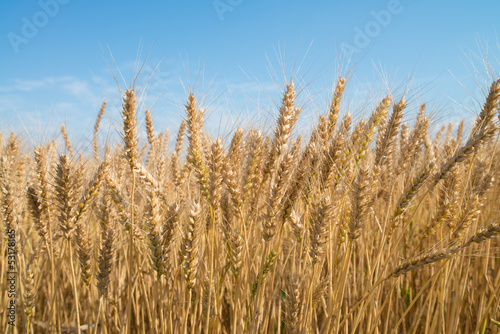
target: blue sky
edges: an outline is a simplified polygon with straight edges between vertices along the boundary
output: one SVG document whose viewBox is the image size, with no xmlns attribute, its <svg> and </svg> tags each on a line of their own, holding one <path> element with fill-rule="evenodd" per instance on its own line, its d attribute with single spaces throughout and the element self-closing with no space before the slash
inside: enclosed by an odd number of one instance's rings
<svg viewBox="0 0 500 334">
<path fill-rule="evenodd" d="M 61 124 L 65 123 L 72 138 L 88 138 L 102 100 L 111 102 L 103 126 L 111 133 L 119 130 L 119 88 L 112 75 L 117 75 L 121 88 L 129 83 L 150 54 L 136 83 L 141 95 L 141 107 L 151 109 L 158 131 L 177 129 L 188 89 L 192 86 L 207 110 L 209 132 L 221 134 L 237 125 L 270 126 L 285 81 L 293 74 L 300 90 L 299 100 L 304 108 L 303 121 L 306 125 L 313 115 L 324 111 L 339 72 L 350 76 L 344 109 L 359 117 L 365 115 L 375 101 L 389 91 L 397 98 L 405 93 L 416 104 L 426 102 L 436 115 L 436 122 L 472 116 L 489 83 L 499 72 L 498 16 L 500 5 L 498 1 L 440 1 L 418 0 L 362 1 L 290 1 L 278 0 L 136 1 L 52 0 L 30 1 L 2 0 L 0 7 L 0 131 L 23 131 L 33 137 L 46 139 L 56 134 Z M 486 58 L 491 68 L 484 67 Z"/>
</svg>

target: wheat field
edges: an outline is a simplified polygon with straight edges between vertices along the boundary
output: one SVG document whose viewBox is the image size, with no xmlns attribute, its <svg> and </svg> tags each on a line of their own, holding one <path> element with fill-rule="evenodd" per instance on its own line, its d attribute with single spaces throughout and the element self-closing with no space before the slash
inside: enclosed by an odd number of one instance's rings
<svg viewBox="0 0 500 334">
<path fill-rule="evenodd" d="M 448 124 L 431 132 L 432 120 L 426 106 L 407 101 L 404 96 L 386 96 L 364 117 L 343 111 L 342 97 L 349 80 L 339 77 L 329 107 L 317 118 L 310 134 L 301 136 L 294 130 L 301 113 L 293 81 L 286 83 L 272 133 L 265 134 L 261 129 L 235 128 L 228 139 L 211 137 L 205 129 L 205 111 L 192 92 L 185 101 L 185 115 L 171 146 L 166 132 L 156 133 L 150 111 L 138 109 L 137 92 L 132 88 L 122 91 L 120 145 L 110 145 L 98 139 L 103 115 L 110 112 L 105 102 L 97 115 L 90 154 L 77 155 L 63 125 L 62 139 L 40 144 L 28 151 L 22 137 L 13 133 L 2 138 L 0 166 L 2 232 L 0 333 L 498 333 L 500 328 L 500 268 L 498 236 L 500 232 L 500 162 L 498 158 L 500 79 L 485 88 L 485 99 L 472 124 Z M 418 110 L 413 120 L 404 122 L 408 109 Z M 138 140 L 143 130 L 147 135 L 147 143 Z M 10 296 L 13 274 L 15 297 Z M 15 311 L 7 308 L 14 299 Z"/>
</svg>

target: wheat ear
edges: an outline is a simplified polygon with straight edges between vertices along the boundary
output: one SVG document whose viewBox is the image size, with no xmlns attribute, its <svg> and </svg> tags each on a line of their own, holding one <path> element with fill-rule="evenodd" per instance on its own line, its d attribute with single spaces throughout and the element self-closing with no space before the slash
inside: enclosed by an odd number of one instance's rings
<svg viewBox="0 0 500 334">
<path fill-rule="evenodd" d="M 99 293 L 99 297 L 106 296 L 110 280 L 110 276 L 113 268 L 113 260 L 115 249 L 115 233 L 111 219 L 110 212 L 111 211 L 109 190 L 106 190 L 103 195 L 100 215 L 101 237 L 101 245 L 99 250 L 98 265 L 98 272 L 96 276 L 97 280 L 97 286 Z"/>
<path fill-rule="evenodd" d="M 271 146 L 271 150 L 269 154 L 265 165 L 263 182 L 265 182 L 269 176 L 273 174 L 276 168 L 276 161 L 280 159 L 281 156 L 286 149 L 288 139 L 292 129 L 298 118 L 300 111 L 295 105 L 296 93 L 294 89 L 294 82 L 292 81 L 287 87 L 282 100 L 282 104 L 280 108 L 276 127 Z"/>
<path fill-rule="evenodd" d="M 172 153 L 171 163 L 171 167 L 173 180 L 176 185 L 178 185 L 180 180 L 179 165 L 179 158 L 181 153 L 186 127 L 187 121 L 183 120 L 180 126 L 177 137 L 176 141 L 175 150 L 173 154 Z"/>
<path fill-rule="evenodd" d="M 494 223 L 485 228 L 482 229 L 468 239 L 463 244 L 428 253 L 410 260 L 406 261 L 397 267 L 388 275 L 386 279 L 393 277 L 398 277 L 404 275 L 410 271 L 420 268 L 428 264 L 447 259 L 452 257 L 462 250 L 468 247 L 474 243 L 479 244 L 491 238 L 500 233 L 500 223 Z"/>
<path fill-rule="evenodd" d="M 57 197 L 59 216 L 58 214 L 59 225 L 66 239 L 71 239 L 71 235 L 73 231 L 74 227 L 72 220 L 74 211 L 75 187 L 74 189 L 73 178 L 69 163 L 65 154 L 61 154 L 59 158 L 59 162 L 57 166 L 56 175 L 56 199 Z"/>
<path fill-rule="evenodd" d="M 93 136 L 93 152 L 95 160 L 97 161 L 99 157 L 98 144 L 98 139 L 97 137 L 100 124 L 106 108 L 107 103 L 108 102 L 104 101 L 100 109 L 95 122 Z"/>
<path fill-rule="evenodd" d="M 67 150 L 69 155 L 72 156 L 73 156 L 73 151 L 72 146 L 67 133 L 65 125 L 61 125 L 61 131 L 66 147 Z"/>
<path fill-rule="evenodd" d="M 488 126 L 491 122 L 495 115 L 495 113 L 499 106 L 500 92 L 500 78 L 491 84 L 491 86 L 484 105 L 481 111 L 476 120 L 473 128 L 470 135 L 474 135 L 482 130 Z"/>
<path fill-rule="evenodd" d="M 194 202 L 189 210 L 188 227 L 182 242 L 183 247 L 182 248 L 181 253 L 183 260 L 183 267 L 186 281 L 188 285 L 188 289 L 192 290 L 196 284 L 199 261 L 199 240 L 200 234 L 201 212 L 201 206 L 199 202 Z"/>
<path fill-rule="evenodd" d="M 136 160 L 140 160 L 139 156 L 138 147 L 137 130 L 136 107 L 136 96 L 134 90 L 128 89 L 124 92 L 123 101 L 122 111 L 123 127 L 123 132 L 124 149 L 126 157 L 129 161 L 130 167 L 133 171 L 135 164 Z"/>
<path fill-rule="evenodd" d="M 193 94 L 189 94 L 188 101 L 185 106 L 187 114 L 187 129 L 189 141 L 189 162 L 193 167 L 198 180 L 201 194 L 207 199 L 209 199 L 209 186 L 208 173 L 204 161 L 202 141 L 203 114 L 203 110 L 198 109 L 196 100 Z"/>
<path fill-rule="evenodd" d="M 328 117 L 328 137 L 330 140 L 333 139 L 333 136 L 338 118 L 338 116 L 340 109 L 340 104 L 343 93 L 345 88 L 346 82 L 346 78 L 341 76 L 338 80 L 332 100 L 330 105 Z"/>
</svg>

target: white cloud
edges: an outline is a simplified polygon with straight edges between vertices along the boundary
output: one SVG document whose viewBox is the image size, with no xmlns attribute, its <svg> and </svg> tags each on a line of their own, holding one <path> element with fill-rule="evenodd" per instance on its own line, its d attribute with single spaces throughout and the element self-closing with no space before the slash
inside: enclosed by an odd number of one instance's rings
<svg viewBox="0 0 500 334">
<path fill-rule="evenodd" d="M 59 77 L 48 77 L 40 79 L 32 79 L 26 80 L 17 78 L 12 80 L 12 84 L 8 85 L 0 86 L 0 92 L 18 93 L 39 91 L 48 89 L 55 90 L 62 90 L 76 96 L 81 96 L 84 98 L 92 98 L 94 95 L 89 87 L 88 82 L 71 76 L 63 76 Z"/>
<path fill-rule="evenodd" d="M 97 98 L 90 88 L 88 82 L 82 80 L 74 79 L 70 81 L 61 85 L 61 88 L 65 91 L 78 98 L 94 100 Z"/>
</svg>

